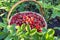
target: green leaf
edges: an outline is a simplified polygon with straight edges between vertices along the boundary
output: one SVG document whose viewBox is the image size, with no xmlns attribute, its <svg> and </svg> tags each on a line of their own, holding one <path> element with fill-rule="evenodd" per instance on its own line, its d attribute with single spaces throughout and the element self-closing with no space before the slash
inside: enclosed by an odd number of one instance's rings
<svg viewBox="0 0 60 40">
<path fill-rule="evenodd" d="M 3 30 L 3 32 L 8 32 L 8 31 L 7 27 L 4 27 Z"/>
<path fill-rule="evenodd" d="M 33 35 L 31 39 L 34 40 L 41 40 L 39 35 L 38 34 L 34 34 L 36 35 Z"/>
<path fill-rule="evenodd" d="M 54 29 L 60 30 L 60 27 L 54 27 Z"/>
<path fill-rule="evenodd" d="M 57 16 L 60 16 L 60 11 L 53 10 L 53 13 L 51 17 L 54 18 Z"/>
<path fill-rule="evenodd" d="M 21 32 L 17 33 L 18 36 L 24 33 L 23 32 L 22 30 Z"/>
<path fill-rule="evenodd" d="M 18 30 L 16 31 L 21 31 L 21 27 L 19 26 L 14 27 Z"/>
<path fill-rule="evenodd" d="M 22 32 L 25 28 L 26 27 L 25 24 L 22 24 L 21 27 Z"/>
<path fill-rule="evenodd" d="M 26 27 L 26 31 L 30 32 L 31 29 L 29 24 L 27 24 Z"/>
<path fill-rule="evenodd" d="M 12 40 L 12 39 L 11 35 L 9 35 L 3 40 Z"/>
<path fill-rule="evenodd" d="M 44 33 L 43 37 L 42 35 L 42 40 L 54 40 L 54 37 L 53 36 L 55 32 L 53 29 L 48 29 L 48 31 Z"/>
<path fill-rule="evenodd" d="M 54 39 L 53 35 L 52 37 L 49 37 L 45 40 L 54 40 Z"/>
<path fill-rule="evenodd" d="M 37 32 L 38 35 L 41 36 L 45 33 L 42 32 Z"/>
<path fill-rule="evenodd" d="M 18 37 L 19 36 L 14 35 L 16 36 L 12 36 L 11 39 L 14 40 L 19 40 Z"/>
<path fill-rule="evenodd" d="M 48 29 L 47 33 L 48 33 L 49 36 L 53 36 L 55 32 L 53 29 Z"/>
<path fill-rule="evenodd" d="M 21 40 L 24 40 L 24 38 L 21 38 Z"/>
<path fill-rule="evenodd" d="M 12 35 L 15 35 L 16 31 L 15 25 L 14 24 L 12 25 L 8 25 L 7 29 L 9 30 Z"/>
<path fill-rule="evenodd" d="M 32 29 L 30 32 L 30 34 L 31 36 L 37 33 L 37 30 L 36 29 Z"/>
<path fill-rule="evenodd" d="M 22 26 L 18 26 L 14 27 L 16 28 L 18 33 L 26 29 L 24 28 L 26 27 L 25 24 L 20 25 Z"/>
<path fill-rule="evenodd" d="M 47 32 L 45 35 L 46 40 L 49 36 L 49 34 Z"/>
<path fill-rule="evenodd" d="M 23 31 L 17 34 L 18 36 L 18 37 L 22 38 L 26 37 L 26 32 Z"/>
<path fill-rule="evenodd" d="M 46 40 L 45 36 L 43 35 L 41 39 L 42 40 Z"/>
<path fill-rule="evenodd" d="M 7 32 L 8 31 L 7 28 L 7 24 L 3 23 L 0 22 L 0 28 L 3 28 L 3 32 Z"/>
<path fill-rule="evenodd" d="M 18 33 L 17 34 L 19 38 L 21 38 L 26 37 L 26 35 L 27 37 L 26 32 L 22 31 Z"/>
<path fill-rule="evenodd" d="M 26 32 L 25 35 L 28 36 L 29 36 L 29 32 Z"/>
<path fill-rule="evenodd" d="M 48 32 L 44 33 L 44 35 L 42 35 L 42 40 L 47 40 L 49 38 L 49 34 L 47 33 Z"/>
<path fill-rule="evenodd" d="M 8 34 L 9 33 L 1 32 L 0 33 L 0 39 L 1 39 L 5 38 Z"/>
<path fill-rule="evenodd" d="M 23 38 L 25 37 L 25 34 L 21 34 L 20 37 Z"/>
<path fill-rule="evenodd" d="M 0 21 L 0 27 L 7 27 L 7 24 L 1 23 Z"/>
<path fill-rule="evenodd" d="M 54 37 L 54 40 L 58 40 L 58 37 Z"/>
</svg>

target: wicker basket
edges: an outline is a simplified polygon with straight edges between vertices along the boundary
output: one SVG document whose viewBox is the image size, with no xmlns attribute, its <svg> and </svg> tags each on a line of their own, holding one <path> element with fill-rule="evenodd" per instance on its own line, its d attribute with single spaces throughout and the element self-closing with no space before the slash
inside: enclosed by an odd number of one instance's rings
<svg viewBox="0 0 60 40">
<path fill-rule="evenodd" d="M 14 5 L 13 5 L 8 14 L 7 18 L 8 24 L 9 24 L 11 17 L 10 16 L 14 8 L 18 6 L 16 5 L 22 4 L 20 3 L 29 2 L 27 1 L 20 1 L 18 2 Z M 44 16 L 44 13 L 41 6 L 40 2 L 36 1 L 28 1 L 30 2 L 34 2 L 40 6 L 40 11 L 42 14 L 42 16 L 46 24 L 46 28 L 47 28 L 47 24 L 43 16 Z M 25 12 L 27 12 L 26 10 Z M 40 14 L 40 16 L 41 16 L 41 15 Z"/>
</svg>

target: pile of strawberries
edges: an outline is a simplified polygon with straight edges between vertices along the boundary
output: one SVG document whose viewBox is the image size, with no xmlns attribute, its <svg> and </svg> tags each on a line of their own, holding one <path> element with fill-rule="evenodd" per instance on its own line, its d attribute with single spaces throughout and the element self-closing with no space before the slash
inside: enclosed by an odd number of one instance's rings
<svg viewBox="0 0 60 40">
<path fill-rule="evenodd" d="M 37 30 L 37 31 L 41 32 L 43 27 L 47 26 L 46 25 L 46 23 L 43 17 L 40 15 L 34 12 L 22 12 L 18 13 L 11 17 L 10 24 L 10 25 L 15 24 L 21 26 L 23 23 L 28 24 L 30 25 L 31 29 L 36 28 Z"/>
</svg>

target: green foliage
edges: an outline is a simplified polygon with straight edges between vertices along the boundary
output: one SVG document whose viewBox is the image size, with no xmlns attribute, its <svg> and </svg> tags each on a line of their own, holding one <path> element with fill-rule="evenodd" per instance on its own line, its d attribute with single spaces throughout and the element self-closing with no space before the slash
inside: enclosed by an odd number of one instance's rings
<svg viewBox="0 0 60 40">
<path fill-rule="evenodd" d="M 39 0 L 38 2 L 40 2 L 41 3 L 41 5 L 44 11 L 46 11 L 44 12 L 45 14 L 46 19 L 49 19 L 51 17 L 51 18 L 55 18 L 56 16 L 60 16 L 59 12 L 60 13 L 60 9 L 59 8 L 60 8 L 60 4 L 59 4 L 60 1 L 59 0 L 56 0 L 56 3 L 58 3 L 58 5 L 55 6 L 55 4 L 54 3 L 55 3 L 55 1 L 52 0 L 42 0 L 43 1 Z M 0 9 L 4 9 L 8 11 L 11 9 L 11 8 L 16 2 L 18 2 L 19 0 L 9 0 L 7 1 L 7 0 L 6 1 L 2 1 L 2 0 L 0 1 Z M 19 7 L 18 9 L 15 9 L 14 11 L 19 10 L 19 11 L 26 11 L 26 9 L 24 8 L 26 5 L 30 3 L 23 3 L 17 6 L 17 7 Z M 52 8 L 53 9 L 53 12 L 52 15 L 49 18 L 48 9 L 51 9 Z M 40 9 L 38 5 L 36 5 L 38 9 Z M 34 9 L 31 8 L 31 11 L 34 11 Z M 32 2 L 31 4 L 36 4 Z M 54 2 L 54 3 L 53 2 Z"/>
<path fill-rule="evenodd" d="M 18 39 L 18 40 L 21 39 L 22 40 L 23 39 L 23 40 L 53 40 L 57 38 L 54 36 L 55 31 L 53 29 L 46 29 L 46 28 L 44 28 L 42 29 L 43 31 L 42 32 L 37 32 L 37 30 L 34 28 L 34 29 L 30 29 L 30 25 L 28 24 L 26 26 L 25 24 L 22 24 L 21 27 L 20 26 L 16 26 L 16 25 L 8 25 L 6 26 L 7 27 L 7 31 L 5 32 L 4 31 L 0 31 L 0 39 L 3 39 L 4 38 L 4 40 L 12 40 L 13 39 L 13 40 L 17 40 Z M 0 24 L 2 24 L 2 26 L 4 26 L 3 28 L 5 28 L 5 24 L 1 23 Z M 0 26 L 1 29 L 1 26 Z M 4 29 L 3 30 L 4 30 Z M 58 40 L 59 40 L 59 39 Z"/>
<path fill-rule="evenodd" d="M 26 31 L 30 32 L 31 28 L 30 29 L 30 25 L 27 25 L 26 27 Z"/>
</svg>

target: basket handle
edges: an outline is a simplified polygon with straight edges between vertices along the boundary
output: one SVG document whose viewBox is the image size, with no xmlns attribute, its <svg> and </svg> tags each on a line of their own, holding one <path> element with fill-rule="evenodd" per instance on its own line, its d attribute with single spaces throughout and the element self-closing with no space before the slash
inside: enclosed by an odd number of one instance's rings
<svg viewBox="0 0 60 40">
<path fill-rule="evenodd" d="M 14 8 L 18 5 L 24 2 L 29 1 L 27 0 L 23 1 L 20 1 L 18 2 L 14 5 L 12 7 L 9 12 L 7 17 L 7 21 L 8 21 L 11 14 Z M 31 1 L 34 2 L 38 4 L 39 5 L 40 5 L 40 10 L 43 16 L 44 16 L 44 13 L 40 4 L 40 2 L 39 2 L 35 0 Z"/>
</svg>

